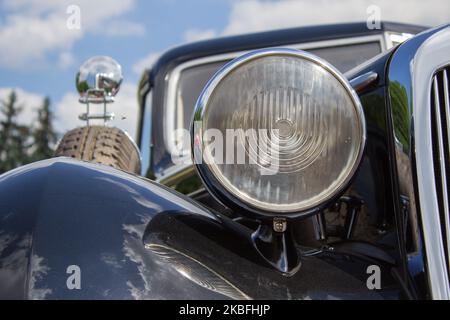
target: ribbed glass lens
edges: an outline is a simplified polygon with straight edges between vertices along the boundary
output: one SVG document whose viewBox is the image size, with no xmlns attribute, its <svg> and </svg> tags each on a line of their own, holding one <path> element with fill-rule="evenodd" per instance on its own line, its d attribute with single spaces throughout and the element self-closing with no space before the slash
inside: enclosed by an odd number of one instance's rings
<svg viewBox="0 0 450 320">
<path fill-rule="evenodd" d="M 364 137 L 364 126 L 360 106 L 338 77 L 317 62 L 304 57 L 286 54 L 260 56 L 242 63 L 219 81 L 209 94 L 203 110 L 201 127 L 203 136 L 201 140 L 203 161 L 225 189 L 251 206 L 268 211 L 285 212 L 302 211 L 313 207 L 330 198 L 349 178 L 358 164 Z M 218 151 L 218 137 L 223 137 L 222 151 Z"/>
</svg>

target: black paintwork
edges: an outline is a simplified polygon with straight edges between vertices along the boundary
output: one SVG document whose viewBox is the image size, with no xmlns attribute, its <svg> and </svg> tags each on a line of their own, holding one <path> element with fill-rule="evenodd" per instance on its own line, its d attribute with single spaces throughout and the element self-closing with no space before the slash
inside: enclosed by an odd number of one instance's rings
<svg viewBox="0 0 450 320">
<path fill-rule="evenodd" d="M 400 298 L 400 293 L 391 274 L 391 266 L 384 261 L 325 249 L 303 257 L 301 270 L 290 277 L 283 276 L 265 263 L 250 242 L 251 230 L 219 214 L 211 212 L 184 196 L 152 182 L 109 167 L 63 158 L 57 158 L 24 166 L 0 176 L 0 299 L 164 299 L 267 298 L 282 299 L 327 298 L 365 299 Z M 382 266 L 383 291 L 369 291 L 366 286 L 366 267 L 374 263 Z M 81 267 L 81 289 L 68 290 L 66 283 L 69 276 L 66 271 L 71 264 Z"/>
</svg>

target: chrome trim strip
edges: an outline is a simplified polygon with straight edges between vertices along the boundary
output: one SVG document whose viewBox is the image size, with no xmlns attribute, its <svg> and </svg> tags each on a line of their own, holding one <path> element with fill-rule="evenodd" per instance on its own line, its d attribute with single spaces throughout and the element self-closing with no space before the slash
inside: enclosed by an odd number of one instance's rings
<svg viewBox="0 0 450 320">
<path fill-rule="evenodd" d="M 435 117 L 436 122 L 434 125 L 436 126 L 438 139 L 439 157 L 440 174 L 441 178 L 442 198 L 444 214 L 447 221 L 449 216 L 450 211 L 449 210 L 448 196 L 447 183 L 447 174 L 445 164 L 444 144 L 443 137 L 442 127 L 441 108 L 439 98 L 439 90 L 438 86 L 437 73 L 433 80 L 434 103 Z M 446 116 L 446 120 L 448 123 L 448 119 Z"/>
<path fill-rule="evenodd" d="M 190 164 L 184 164 L 173 166 L 168 169 L 164 171 L 163 175 L 155 179 L 156 182 L 172 187 L 174 186 L 184 178 L 191 175 L 195 173 L 195 170 L 193 164 L 189 163 Z"/>
<path fill-rule="evenodd" d="M 131 136 L 126 130 L 122 130 L 127 137 L 132 143 L 132 144 L 137 152 L 139 156 L 140 166 L 142 166 L 142 156 L 140 150 L 140 149 L 135 141 Z"/>
<path fill-rule="evenodd" d="M 442 71 L 443 73 L 444 96 L 444 106 L 446 122 L 447 130 L 447 143 L 450 143 L 450 108 L 449 95 L 450 89 L 448 79 L 448 68 Z M 447 208 L 445 216 L 445 232 L 447 240 L 447 248 L 448 260 L 447 263 L 450 270 L 450 214 L 448 205 L 447 203 Z M 448 201 L 448 197 L 445 197 L 447 201 Z M 450 155 L 448 155 L 448 156 L 450 160 Z"/>
<path fill-rule="evenodd" d="M 414 35 L 414 34 L 409 33 L 395 32 L 394 32 L 389 31 L 385 32 L 385 40 L 388 47 L 393 47 L 404 42 L 409 39 L 415 36 Z"/>
<path fill-rule="evenodd" d="M 349 81 L 354 90 L 358 93 L 366 88 L 373 83 L 378 79 L 378 75 L 377 73 L 373 71 L 369 71 L 369 72 L 363 74 Z"/>
<path fill-rule="evenodd" d="M 192 198 L 193 197 L 195 197 L 200 194 L 201 195 L 203 193 L 207 192 L 206 188 L 199 188 L 199 189 L 188 194 L 186 195 Z"/>
</svg>

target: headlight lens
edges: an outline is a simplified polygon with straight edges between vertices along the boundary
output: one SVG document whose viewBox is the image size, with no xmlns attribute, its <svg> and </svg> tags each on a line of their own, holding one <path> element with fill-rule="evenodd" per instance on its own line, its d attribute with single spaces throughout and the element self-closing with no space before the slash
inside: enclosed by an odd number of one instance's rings
<svg viewBox="0 0 450 320">
<path fill-rule="evenodd" d="M 359 99 L 347 81 L 337 70 L 321 59 L 305 52 L 288 49 L 266 49 L 252 52 L 234 60 L 219 70 L 206 86 L 197 103 L 193 127 L 193 144 L 194 160 L 201 175 L 209 187 L 222 198 L 231 197 L 260 212 L 273 213 L 286 213 L 301 212 L 316 207 L 330 199 L 341 191 L 352 177 L 360 161 L 365 141 L 365 122 Z"/>
</svg>

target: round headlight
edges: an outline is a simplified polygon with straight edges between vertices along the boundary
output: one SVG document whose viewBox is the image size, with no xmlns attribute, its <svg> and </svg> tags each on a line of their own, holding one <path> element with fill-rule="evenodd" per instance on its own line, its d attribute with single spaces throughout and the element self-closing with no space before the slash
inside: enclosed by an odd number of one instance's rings
<svg viewBox="0 0 450 320">
<path fill-rule="evenodd" d="M 230 62 L 217 72 L 205 87 L 198 100 L 194 116 L 192 139 L 194 161 L 199 173 L 207 187 L 222 201 L 228 199 L 262 215 L 280 214 L 297 215 L 318 207 L 342 192 L 354 174 L 361 159 L 365 141 L 365 121 L 360 101 L 348 82 L 336 69 L 320 58 L 302 51 L 290 49 L 263 49 L 246 54 Z"/>
</svg>

